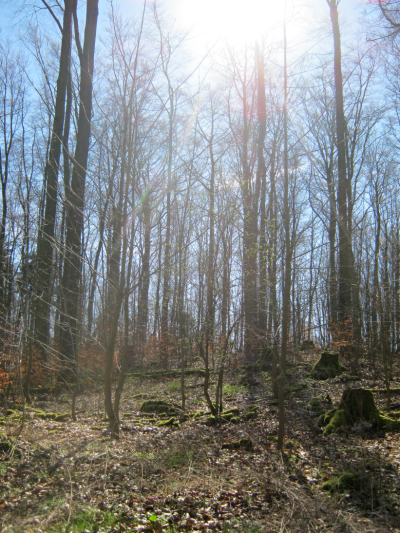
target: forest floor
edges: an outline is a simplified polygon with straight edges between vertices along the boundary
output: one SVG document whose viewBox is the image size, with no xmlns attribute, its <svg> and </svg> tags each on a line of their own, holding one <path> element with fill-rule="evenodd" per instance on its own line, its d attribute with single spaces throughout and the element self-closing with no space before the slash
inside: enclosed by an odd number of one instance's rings
<svg viewBox="0 0 400 533">
<path fill-rule="evenodd" d="M 346 374 L 326 381 L 311 380 L 308 375 L 318 354 L 302 354 L 287 367 L 286 436 L 284 455 L 277 454 L 278 409 L 267 373 L 262 373 L 249 380 L 240 372 L 226 377 L 224 385 L 224 409 L 237 408 L 245 414 L 251 406 L 258 405 L 258 417 L 242 422 L 208 426 L 205 417 L 191 418 L 178 426 L 161 427 L 156 424 L 164 417 L 139 413 L 142 399 L 163 399 L 180 403 L 180 384 L 178 378 L 161 382 L 127 379 L 121 406 L 122 432 L 119 441 L 111 441 L 107 432 L 101 392 L 89 392 L 78 397 L 78 420 L 61 422 L 30 415 L 22 428 L 17 418 L 10 416 L 0 419 L 0 532 L 36 533 L 61 532 L 82 533 L 188 531 L 263 532 L 375 532 L 400 531 L 400 434 L 371 431 L 366 425 L 358 422 L 338 433 L 323 438 L 317 416 L 339 402 L 345 387 L 383 388 L 383 383 L 370 377 L 367 366 L 361 366 L 359 379 Z M 186 378 L 188 413 L 206 409 L 200 377 Z M 37 396 L 34 407 L 46 412 L 69 413 L 71 398 L 64 394 L 56 399 L 50 395 Z M 390 415 L 396 418 L 400 416 L 399 396 L 393 395 Z M 245 437 L 253 441 L 253 449 L 237 448 L 235 444 Z M 377 393 L 375 397 L 378 407 L 384 411 L 386 404 L 385 395 Z M 400 383 L 392 382 L 392 387 L 400 392 Z"/>
</svg>

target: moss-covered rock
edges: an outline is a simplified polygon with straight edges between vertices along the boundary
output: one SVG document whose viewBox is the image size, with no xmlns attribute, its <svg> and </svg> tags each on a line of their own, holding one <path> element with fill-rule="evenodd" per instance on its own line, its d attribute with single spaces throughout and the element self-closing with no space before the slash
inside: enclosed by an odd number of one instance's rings
<svg viewBox="0 0 400 533">
<path fill-rule="evenodd" d="M 240 440 L 228 443 L 223 444 L 220 449 L 233 450 L 241 449 L 245 449 L 248 451 L 252 451 L 254 447 L 253 444 L 252 440 L 248 438 L 242 438 Z"/>
<path fill-rule="evenodd" d="M 233 408 L 222 412 L 221 415 L 221 419 L 222 417 L 223 421 L 229 421 L 234 417 L 238 417 L 240 414 L 240 410 L 237 408 Z"/>
<path fill-rule="evenodd" d="M 48 419 L 47 418 L 47 413 L 45 411 L 41 410 L 35 410 L 34 413 L 35 417 L 44 420 Z"/>
<path fill-rule="evenodd" d="M 181 410 L 180 406 L 174 403 L 163 400 L 148 400 L 143 402 L 140 408 L 140 412 L 145 413 L 149 413 L 166 414 L 170 415 L 175 414 L 175 415 L 182 411 Z"/>
<path fill-rule="evenodd" d="M 157 426 L 162 427 L 168 427 L 177 425 L 173 416 L 172 418 L 171 418 L 167 420 L 159 421 L 157 422 Z"/>
<path fill-rule="evenodd" d="M 242 418 L 245 420 L 249 420 L 254 419 L 258 416 L 258 406 L 251 406 L 248 411 L 244 414 Z"/>
<path fill-rule="evenodd" d="M 324 380 L 335 377 L 341 373 L 342 373 L 343 369 L 339 362 L 339 353 L 335 351 L 325 351 L 321 353 L 320 358 L 314 365 L 312 369 L 310 374 L 313 379 L 320 380 Z"/>
</svg>

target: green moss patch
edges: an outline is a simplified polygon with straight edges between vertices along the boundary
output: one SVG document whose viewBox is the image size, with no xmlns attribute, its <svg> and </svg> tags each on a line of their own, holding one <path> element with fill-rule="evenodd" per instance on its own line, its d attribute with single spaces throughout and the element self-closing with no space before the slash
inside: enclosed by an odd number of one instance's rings
<svg viewBox="0 0 400 533">
<path fill-rule="evenodd" d="M 357 490 L 360 486 L 360 481 L 358 476 L 353 473 L 347 472 L 338 477 L 333 477 L 328 480 L 322 484 L 322 490 L 332 492 L 343 492 L 347 490 Z"/>
<path fill-rule="evenodd" d="M 258 416 L 258 406 L 251 406 L 248 411 L 244 414 L 242 418 L 245 420 L 249 420 L 254 419 Z"/>
<path fill-rule="evenodd" d="M 223 420 L 224 421 L 229 421 L 234 417 L 238 417 L 240 414 L 240 410 L 237 408 L 233 408 L 222 412 L 221 417 Z"/>
<path fill-rule="evenodd" d="M 175 418 L 173 417 L 169 419 L 164 421 L 159 421 L 157 422 L 157 426 L 162 427 L 169 427 L 178 425 L 177 423 L 176 425 Z"/>
<path fill-rule="evenodd" d="M 318 409 L 320 405 L 320 400 L 317 398 L 312 398 L 310 402 L 311 407 Z"/>
</svg>

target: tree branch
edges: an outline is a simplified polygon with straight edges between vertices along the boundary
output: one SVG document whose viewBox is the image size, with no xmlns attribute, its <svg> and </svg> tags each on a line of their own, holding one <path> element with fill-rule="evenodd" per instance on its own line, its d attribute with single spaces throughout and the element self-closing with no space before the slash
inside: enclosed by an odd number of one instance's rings
<svg viewBox="0 0 400 533">
<path fill-rule="evenodd" d="M 47 0 L 42 0 L 42 2 L 48 10 L 58 26 L 62 34 L 63 30 L 62 26 L 52 9 L 46 1 Z"/>
</svg>

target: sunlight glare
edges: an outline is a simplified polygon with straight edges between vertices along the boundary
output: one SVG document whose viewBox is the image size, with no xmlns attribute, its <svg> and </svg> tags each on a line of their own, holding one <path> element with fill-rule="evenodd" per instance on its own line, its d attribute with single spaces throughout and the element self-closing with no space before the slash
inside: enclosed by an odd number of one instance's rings
<svg viewBox="0 0 400 533">
<path fill-rule="evenodd" d="M 277 0 L 179 0 L 177 8 L 177 17 L 179 24 L 186 28 L 194 27 L 196 33 L 204 34 L 204 38 L 211 41 L 222 38 L 233 44 L 251 43 L 262 34 L 272 31 L 278 27 L 282 27 L 284 14 L 284 2 Z"/>
</svg>

